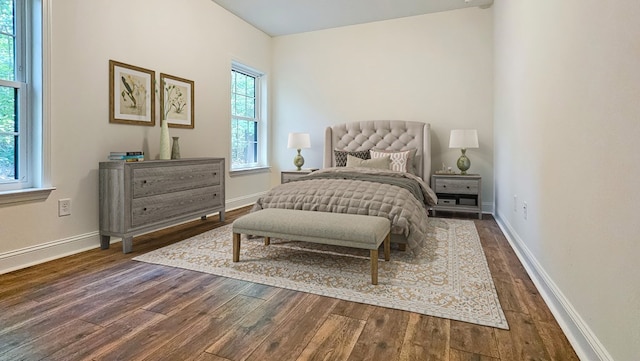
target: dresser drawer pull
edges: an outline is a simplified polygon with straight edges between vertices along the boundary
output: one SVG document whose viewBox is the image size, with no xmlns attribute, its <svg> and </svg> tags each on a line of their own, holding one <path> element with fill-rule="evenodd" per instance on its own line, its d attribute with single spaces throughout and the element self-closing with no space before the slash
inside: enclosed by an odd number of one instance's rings
<svg viewBox="0 0 640 361">
<path fill-rule="evenodd" d="M 146 206 L 144 209 L 143 207 L 143 211 L 147 211 L 147 210 Z"/>
<path fill-rule="evenodd" d="M 141 183 L 146 184 L 147 182 L 147 180 L 143 180 L 143 182 Z"/>
</svg>

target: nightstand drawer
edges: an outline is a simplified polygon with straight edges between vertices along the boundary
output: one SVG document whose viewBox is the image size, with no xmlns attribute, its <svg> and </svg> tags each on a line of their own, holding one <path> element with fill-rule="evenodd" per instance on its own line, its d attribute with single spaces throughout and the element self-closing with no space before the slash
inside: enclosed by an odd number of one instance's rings
<svg viewBox="0 0 640 361">
<path fill-rule="evenodd" d="M 435 192 L 438 193 L 466 194 L 478 194 L 479 190 L 478 181 L 473 179 L 466 180 L 462 179 L 457 179 L 453 180 L 449 179 L 438 179 L 435 183 Z"/>
</svg>

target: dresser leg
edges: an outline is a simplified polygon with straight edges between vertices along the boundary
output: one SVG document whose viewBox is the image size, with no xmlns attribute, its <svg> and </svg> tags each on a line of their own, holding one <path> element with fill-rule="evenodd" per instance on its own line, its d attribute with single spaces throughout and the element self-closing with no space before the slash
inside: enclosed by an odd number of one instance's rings
<svg viewBox="0 0 640 361">
<path fill-rule="evenodd" d="M 109 249 L 110 243 L 110 236 L 102 235 L 100 235 L 100 237 L 101 249 L 104 250 Z"/>
<path fill-rule="evenodd" d="M 219 216 L 220 222 L 224 222 L 225 213 L 224 211 L 220 211 L 219 214 Z"/>
<path fill-rule="evenodd" d="M 132 251 L 132 236 L 128 236 L 130 237 L 123 237 L 122 240 L 123 253 L 131 253 Z"/>
</svg>

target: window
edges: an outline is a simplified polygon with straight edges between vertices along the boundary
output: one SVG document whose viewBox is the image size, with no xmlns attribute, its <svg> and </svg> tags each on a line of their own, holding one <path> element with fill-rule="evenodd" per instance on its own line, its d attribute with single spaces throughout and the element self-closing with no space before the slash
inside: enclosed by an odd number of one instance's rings
<svg viewBox="0 0 640 361">
<path fill-rule="evenodd" d="M 39 0 L 0 0 L 0 196 L 0 203 L 8 203 L 21 200 L 42 198 L 42 195 L 25 196 L 23 192 L 19 199 L 7 200 L 6 194 L 27 189 L 39 192 L 43 192 L 42 184 L 44 180 L 43 146 L 42 135 L 45 130 L 43 120 L 43 55 L 42 36 L 43 12 L 47 6 Z"/>
<path fill-rule="evenodd" d="M 231 76 L 231 170 L 240 170 L 261 168 L 265 167 L 266 132 L 265 122 L 261 115 L 265 113 L 262 108 L 263 104 L 262 100 L 263 88 L 262 80 L 263 74 L 237 63 L 232 63 Z"/>
</svg>

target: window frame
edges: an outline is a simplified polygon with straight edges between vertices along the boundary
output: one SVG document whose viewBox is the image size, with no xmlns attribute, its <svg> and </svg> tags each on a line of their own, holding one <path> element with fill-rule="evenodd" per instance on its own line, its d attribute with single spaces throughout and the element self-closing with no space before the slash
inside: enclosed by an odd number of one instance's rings
<svg viewBox="0 0 640 361">
<path fill-rule="evenodd" d="M 234 79 L 230 79 L 230 99 L 229 103 L 230 107 L 230 154 L 229 169 L 230 175 L 254 172 L 269 168 L 267 161 L 268 138 L 267 133 L 267 120 L 265 115 L 267 114 L 266 104 L 266 77 L 265 73 L 245 65 L 237 61 L 231 61 L 231 67 L 230 76 L 233 77 L 235 72 L 243 74 L 254 78 L 254 88 L 255 94 L 254 99 L 254 108 L 255 116 L 252 118 L 239 116 L 235 116 L 233 110 L 233 90 L 231 87 Z M 254 121 L 256 124 L 256 133 L 257 131 L 256 141 L 255 154 L 256 162 L 239 166 L 234 166 L 232 159 L 234 150 L 233 145 L 234 141 L 232 136 L 234 124 L 236 119 Z"/>
<path fill-rule="evenodd" d="M 15 31 L 20 43 L 16 39 L 16 66 L 19 72 L 16 76 L 16 83 L 21 83 L 19 102 L 19 126 L 21 141 L 18 161 L 21 168 L 19 179 L 9 182 L 0 182 L 0 204 L 18 203 L 46 199 L 55 188 L 50 185 L 50 114 L 50 50 L 51 16 L 52 0 L 15 0 Z"/>
</svg>

